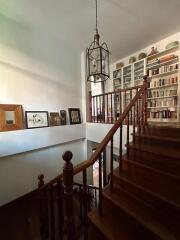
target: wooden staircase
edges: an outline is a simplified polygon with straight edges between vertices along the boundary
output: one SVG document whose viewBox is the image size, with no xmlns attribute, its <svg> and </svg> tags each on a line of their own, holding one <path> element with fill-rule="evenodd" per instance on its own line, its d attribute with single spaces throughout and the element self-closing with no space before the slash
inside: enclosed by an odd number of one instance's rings
<svg viewBox="0 0 180 240">
<path fill-rule="evenodd" d="M 103 189 L 102 196 L 102 216 L 100 216 L 96 208 L 88 214 L 90 220 L 97 229 L 104 235 L 104 239 L 117 240 L 147 240 L 149 239 L 180 240 L 180 129 L 178 128 L 145 126 L 141 132 L 135 134 L 135 144 L 131 143 L 129 146 L 129 154 L 122 157 L 122 170 L 120 173 L 119 168 L 114 170 L 112 179 L 113 181 L 113 190 L 109 185 Z"/>
</svg>

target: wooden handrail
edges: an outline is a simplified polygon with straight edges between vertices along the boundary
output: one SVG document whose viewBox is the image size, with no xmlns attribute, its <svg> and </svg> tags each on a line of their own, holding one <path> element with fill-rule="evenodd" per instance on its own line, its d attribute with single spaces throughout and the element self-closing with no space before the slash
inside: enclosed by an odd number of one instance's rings
<svg viewBox="0 0 180 240">
<path fill-rule="evenodd" d="M 74 167 L 74 175 L 78 174 L 79 173 L 89 167 L 95 163 L 105 147 L 106 147 L 108 143 L 112 138 L 112 137 L 117 130 L 123 122 L 127 115 L 134 105 L 137 100 L 138 100 L 140 96 L 144 91 L 147 87 L 147 83 L 146 80 L 140 89 L 132 100 L 128 105 L 124 111 L 116 122 L 101 142 L 97 147 L 96 150 L 89 159 L 79 164 Z"/>
<path fill-rule="evenodd" d="M 130 91 L 134 89 L 138 89 L 142 87 L 144 85 L 140 85 L 136 86 L 128 88 L 122 89 L 117 89 L 119 90 L 109 92 L 96 95 L 92 95 L 91 97 L 97 97 L 106 95 L 111 94 L 113 94 L 121 92 Z"/>
<path fill-rule="evenodd" d="M 78 174 L 79 173 L 92 165 L 96 162 L 99 156 L 108 143 L 111 139 L 114 134 L 120 126 L 135 103 L 139 98 L 142 93 L 147 87 L 147 83 L 146 80 L 142 86 L 141 86 L 130 88 L 128 89 L 136 89 L 140 88 L 140 89 L 129 104 L 116 122 L 113 126 L 109 131 L 102 141 L 98 146 L 95 151 L 88 160 L 86 160 L 78 164 L 74 167 L 74 175 Z M 62 174 L 61 174 L 46 184 L 43 185 L 42 188 L 45 188 L 56 183 L 57 183 L 58 180 L 62 179 Z M 128 90 L 127 88 L 126 90 Z"/>
<path fill-rule="evenodd" d="M 130 124 L 133 128 L 133 141 L 135 144 L 135 132 L 136 130 L 140 132 L 143 126 L 147 124 L 147 81 L 146 77 L 143 85 L 123 90 L 126 104 L 126 94 L 128 90 L 136 89 L 134 98 L 132 98 L 132 90 L 130 93 L 130 103 L 125 107 L 124 112 L 120 111 L 120 118 L 117 120 L 104 138 L 89 159 L 82 162 L 74 167 L 71 162 L 72 154 L 70 151 L 66 151 L 63 155 L 63 159 L 65 162 L 63 169 L 63 173 L 46 184 L 44 184 L 44 175 L 39 175 L 39 181 L 38 185 L 41 193 L 41 199 L 40 207 L 42 215 L 41 233 L 50 220 L 50 232 L 52 239 L 54 239 L 55 227 L 54 209 L 53 195 L 54 188 L 58 190 L 58 197 L 54 200 L 58 200 L 59 226 L 59 235 L 63 236 L 64 223 L 63 198 L 64 196 L 65 216 L 65 223 L 67 234 L 67 239 L 70 240 L 75 239 L 75 223 L 73 203 L 73 186 L 76 185 L 82 188 L 82 198 L 80 203 L 81 215 L 84 226 L 84 239 L 88 240 L 88 210 L 87 197 L 90 189 L 94 190 L 96 196 L 96 191 L 98 190 L 98 207 L 100 217 L 103 213 L 102 188 L 103 187 L 102 180 L 102 155 L 106 150 L 109 142 L 110 144 L 110 189 L 113 190 L 114 184 L 113 185 L 114 157 L 113 151 L 114 147 L 114 141 L 113 139 L 114 135 L 118 129 L 120 130 L 119 139 L 119 154 L 118 158 L 119 162 L 119 171 L 122 171 L 123 147 L 123 124 L 125 120 L 127 126 L 126 131 L 126 154 L 129 155 L 129 148 Z M 87 171 L 89 167 L 93 165 L 98 160 L 99 168 L 99 187 L 89 186 L 87 184 Z M 79 173 L 82 173 L 82 184 L 77 184 L 73 182 L 73 176 Z M 47 214 L 47 204 L 50 204 L 49 220 Z M 48 203 L 48 194 L 50 197 L 50 203 Z M 112 93 L 110 93 L 111 101 L 112 99 Z M 63 192 L 63 196 L 61 196 L 61 192 Z M 111 109 L 112 107 L 112 100 L 111 102 Z"/>
</svg>

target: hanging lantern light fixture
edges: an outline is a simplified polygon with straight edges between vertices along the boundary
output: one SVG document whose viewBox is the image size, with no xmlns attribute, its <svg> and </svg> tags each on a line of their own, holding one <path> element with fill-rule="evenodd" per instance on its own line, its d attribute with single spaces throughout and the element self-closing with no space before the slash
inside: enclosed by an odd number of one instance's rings
<svg viewBox="0 0 180 240">
<path fill-rule="evenodd" d="M 97 0 L 95 0 L 96 2 L 96 31 L 95 33 L 93 42 L 91 43 L 89 48 L 87 48 L 86 56 L 87 60 L 87 81 L 90 81 L 95 83 L 102 82 L 106 81 L 109 77 L 110 76 L 109 71 L 110 73 L 109 66 L 109 51 L 106 43 L 105 42 L 100 45 L 99 38 L 100 40 L 100 36 L 98 32 L 97 21 Z"/>
</svg>

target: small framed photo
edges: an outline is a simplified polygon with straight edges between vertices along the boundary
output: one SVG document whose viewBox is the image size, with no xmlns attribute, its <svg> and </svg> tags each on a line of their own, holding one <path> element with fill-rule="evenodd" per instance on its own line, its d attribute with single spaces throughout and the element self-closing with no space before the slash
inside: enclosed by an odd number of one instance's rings
<svg viewBox="0 0 180 240">
<path fill-rule="evenodd" d="M 49 126 L 48 117 L 48 112 L 46 111 L 26 111 L 25 114 L 26 121 L 26 125 L 28 129 L 34 128 L 38 128 L 47 127 Z"/>
<path fill-rule="evenodd" d="M 78 108 L 70 108 L 68 109 L 69 113 L 69 116 L 70 124 L 80 124 L 81 122 L 80 109 Z"/>
<path fill-rule="evenodd" d="M 60 125 L 66 125 L 67 121 L 67 115 L 65 110 L 60 110 Z"/>
<path fill-rule="evenodd" d="M 50 112 L 49 117 L 50 115 L 49 120 L 50 126 L 59 126 L 60 124 L 60 116 L 59 112 Z"/>
<path fill-rule="evenodd" d="M 6 104 L 0 104 L 0 131 L 6 131 L 19 130 L 24 128 L 24 121 L 22 105 Z"/>
</svg>

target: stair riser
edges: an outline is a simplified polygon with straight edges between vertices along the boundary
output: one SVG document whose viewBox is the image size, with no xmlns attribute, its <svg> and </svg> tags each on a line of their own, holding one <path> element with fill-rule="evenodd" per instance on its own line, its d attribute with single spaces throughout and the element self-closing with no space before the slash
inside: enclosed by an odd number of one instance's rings
<svg viewBox="0 0 180 240">
<path fill-rule="evenodd" d="M 129 179 L 136 182 L 137 183 L 153 192 L 161 194 L 161 195 L 166 197 L 169 199 L 175 199 L 173 200 L 180 204 L 180 198 L 179 194 L 176 194 L 179 192 L 180 184 L 180 180 L 163 174 L 159 174 L 159 172 L 149 170 L 148 168 L 144 168 L 138 165 L 133 164 L 125 161 L 123 161 L 123 171 L 125 171 Z"/>
<path fill-rule="evenodd" d="M 179 149 L 180 147 L 180 142 L 178 141 L 175 142 L 175 141 L 166 140 L 162 138 L 163 139 L 152 139 L 154 138 L 150 139 L 145 137 L 140 136 L 136 136 L 135 139 L 135 141 L 138 145 L 138 143 L 141 144 L 141 143 L 152 146 L 159 146 L 170 147 L 174 149 Z"/>
<path fill-rule="evenodd" d="M 143 151 L 143 149 L 141 150 L 133 149 L 131 146 L 129 149 L 129 159 L 134 161 L 138 161 L 141 162 L 146 165 L 152 167 L 159 169 L 162 171 L 166 171 L 166 172 L 180 176 L 180 160 L 169 158 L 151 153 Z"/>
<path fill-rule="evenodd" d="M 129 225 L 133 225 L 134 228 L 136 228 L 137 234 L 135 237 L 135 240 L 143 239 L 150 240 L 160 240 L 160 238 L 153 233 L 147 229 L 140 223 L 132 217 L 124 210 L 120 208 L 109 199 L 104 196 L 103 197 L 103 206 L 104 210 L 106 208 L 110 209 L 113 214 L 116 215 L 118 214 L 119 218 L 123 219 L 126 223 L 127 221 Z"/>
<path fill-rule="evenodd" d="M 178 129 L 167 129 L 169 128 L 165 129 L 149 128 L 145 128 L 143 131 L 144 134 L 152 135 L 156 136 L 169 137 L 176 138 L 180 138 L 180 129 L 176 128 Z"/>
<path fill-rule="evenodd" d="M 129 192 L 135 196 L 136 196 L 148 204 L 152 205 L 155 209 L 163 214 L 167 215 L 168 217 L 173 219 L 174 221 L 178 223 L 180 220 L 180 208 L 177 208 L 169 203 L 162 200 L 149 193 L 144 191 L 140 188 L 138 188 L 135 186 L 129 183 L 130 182 L 123 181 L 123 179 L 118 178 L 114 177 L 114 182 L 115 184 L 119 184 L 124 190 Z"/>
</svg>

